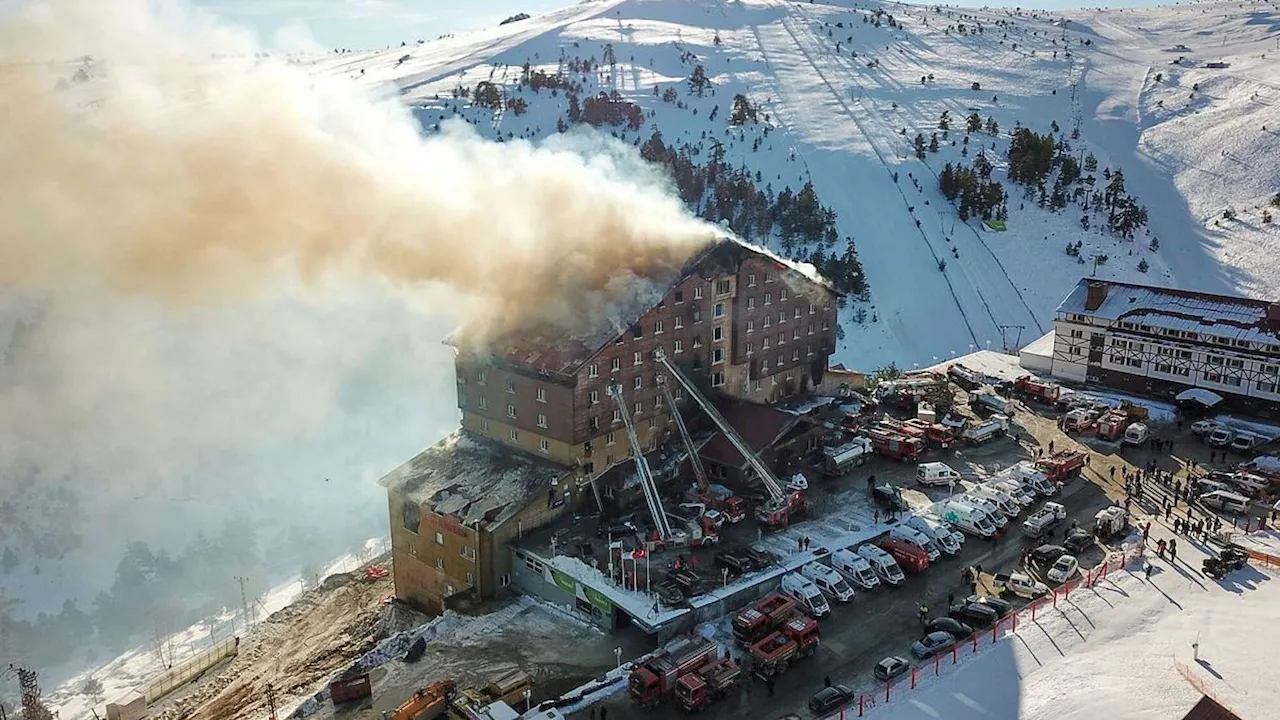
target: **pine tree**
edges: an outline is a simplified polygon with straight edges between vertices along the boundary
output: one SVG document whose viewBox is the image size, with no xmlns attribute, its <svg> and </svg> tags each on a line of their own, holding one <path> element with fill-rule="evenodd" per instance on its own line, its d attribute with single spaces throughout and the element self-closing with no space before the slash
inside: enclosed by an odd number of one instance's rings
<svg viewBox="0 0 1280 720">
<path fill-rule="evenodd" d="M 976 111 L 967 116 L 967 123 L 966 127 L 968 132 L 972 133 L 980 131 L 982 127 L 982 120 L 979 114 Z"/>
<path fill-rule="evenodd" d="M 939 145 L 938 136 L 936 132 L 932 134 L 931 139 L 928 147 L 929 151 L 935 153 L 939 151 Z"/>
<path fill-rule="evenodd" d="M 926 155 L 926 147 L 925 140 L 922 134 L 917 134 L 917 135 L 914 141 L 914 146 L 916 157 L 921 160 L 925 159 Z"/>
<path fill-rule="evenodd" d="M 703 65 L 699 64 L 695 66 L 688 80 L 689 87 L 699 98 L 703 97 L 705 90 L 711 86 L 711 82 L 707 76 Z"/>
</svg>

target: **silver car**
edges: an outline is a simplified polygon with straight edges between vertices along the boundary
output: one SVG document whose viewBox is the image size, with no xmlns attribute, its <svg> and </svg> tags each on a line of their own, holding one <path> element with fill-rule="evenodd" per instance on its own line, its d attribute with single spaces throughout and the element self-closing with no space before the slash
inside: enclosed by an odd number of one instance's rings
<svg viewBox="0 0 1280 720">
<path fill-rule="evenodd" d="M 955 643 L 955 637 L 950 632 L 938 631 L 929 634 L 912 644 L 911 651 L 918 659 L 926 659 L 951 648 Z"/>
</svg>

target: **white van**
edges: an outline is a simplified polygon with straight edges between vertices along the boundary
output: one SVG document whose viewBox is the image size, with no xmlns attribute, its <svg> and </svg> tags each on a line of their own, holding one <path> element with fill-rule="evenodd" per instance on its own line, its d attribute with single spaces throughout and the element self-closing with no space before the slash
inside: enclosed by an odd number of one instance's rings
<svg viewBox="0 0 1280 720">
<path fill-rule="evenodd" d="M 965 532 L 982 537 L 989 537 L 995 534 L 996 526 L 988 514 L 983 510 L 972 505 L 955 500 L 949 500 L 939 504 L 938 511 L 945 520 Z"/>
<path fill-rule="evenodd" d="M 1022 505 L 1010 495 L 990 483 L 979 483 L 969 489 L 969 493 L 980 497 L 989 499 L 996 503 L 1002 513 L 1011 518 L 1015 517 L 1022 511 Z"/>
<path fill-rule="evenodd" d="M 882 549 L 867 542 L 856 549 L 856 553 L 867 561 L 883 581 L 892 585 L 900 585 L 905 579 L 903 572 L 892 556 Z"/>
<path fill-rule="evenodd" d="M 927 553 L 929 561 L 933 562 L 939 559 L 941 555 L 941 551 L 931 537 L 904 523 L 899 523 L 890 530 L 890 538 L 901 540 L 918 548 Z"/>
<path fill-rule="evenodd" d="M 1261 436 L 1251 432 L 1239 432 L 1230 445 L 1231 450 L 1240 453 L 1245 453 L 1266 442 L 1267 438 Z"/>
<path fill-rule="evenodd" d="M 1224 483 L 1209 479 L 1206 477 L 1198 477 L 1191 480 L 1192 485 L 1198 494 L 1206 494 L 1210 492 L 1219 491 L 1231 492 L 1232 488 Z"/>
<path fill-rule="evenodd" d="M 919 463 L 917 470 L 917 483 L 926 486 L 947 486 L 955 483 L 959 483 L 960 479 L 959 473 L 944 463 L 938 462 Z"/>
<path fill-rule="evenodd" d="M 850 602 L 854 597 L 854 592 L 841 574 L 831 567 L 819 561 L 815 561 L 807 564 L 801 568 L 801 574 L 810 581 L 827 597 L 841 603 Z"/>
<path fill-rule="evenodd" d="M 820 618 L 830 613 L 830 608 L 822 593 L 816 585 L 800 574 L 792 572 L 783 576 L 780 588 L 782 592 L 795 600 L 806 613 L 815 618 Z"/>
<path fill-rule="evenodd" d="M 1251 473 L 1241 472 L 1233 476 L 1229 481 L 1238 487 L 1242 493 L 1251 494 L 1255 496 L 1261 494 L 1271 486 L 1271 481 L 1265 477 Z"/>
<path fill-rule="evenodd" d="M 1031 461 L 1022 461 L 1012 466 L 1005 472 L 1025 486 L 1029 486 L 1034 489 L 1036 493 L 1043 497 L 1047 497 L 1057 494 L 1060 489 L 1057 484 L 1049 480 L 1045 474 L 1037 469 Z"/>
<path fill-rule="evenodd" d="M 1211 446 L 1218 447 L 1225 447 L 1230 445 L 1235 439 L 1235 431 L 1227 427 L 1223 426 L 1216 429 L 1209 435 L 1208 441 Z"/>
<path fill-rule="evenodd" d="M 949 555 L 954 555 L 960 552 L 964 537 L 961 533 L 953 530 L 943 522 L 923 516 L 912 514 L 904 520 L 903 524 L 919 531 L 933 540 L 940 549 Z"/>
<path fill-rule="evenodd" d="M 987 484 L 1012 498 L 1022 509 L 1034 504 L 1037 494 L 1023 485 L 1019 481 L 1009 478 L 996 478 L 988 480 Z"/>
<path fill-rule="evenodd" d="M 988 497 L 970 492 L 958 497 L 960 501 L 973 507 L 984 511 L 995 526 L 1003 531 L 1009 524 L 1009 518 L 1000 508 L 998 503 Z"/>
<path fill-rule="evenodd" d="M 1124 443 L 1132 445 L 1140 445 L 1146 442 L 1149 436 L 1148 426 L 1143 423 L 1134 423 L 1126 428 L 1123 438 Z"/>
<path fill-rule="evenodd" d="M 1203 506 L 1219 509 L 1223 511 L 1238 514 L 1247 511 L 1250 505 L 1250 500 L 1245 496 L 1227 491 L 1216 490 L 1199 496 L 1198 500 Z"/>
<path fill-rule="evenodd" d="M 871 589 L 879 586 L 880 582 L 878 577 L 868 561 L 848 548 L 843 548 L 835 551 L 831 558 L 833 568 L 850 582 L 866 589 Z"/>
</svg>

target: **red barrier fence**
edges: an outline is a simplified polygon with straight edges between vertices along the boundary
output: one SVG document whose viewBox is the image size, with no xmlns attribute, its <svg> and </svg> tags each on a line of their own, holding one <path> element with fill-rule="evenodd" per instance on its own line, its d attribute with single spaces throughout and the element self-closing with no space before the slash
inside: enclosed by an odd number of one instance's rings
<svg viewBox="0 0 1280 720">
<path fill-rule="evenodd" d="M 1038 608 L 1046 602 L 1051 602 L 1056 608 L 1059 595 L 1066 601 L 1072 591 L 1094 587 L 1111 573 L 1121 569 L 1128 561 L 1143 557 L 1143 548 L 1139 546 L 1126 552 L 1112 552 L 1102 564 L 1084 571 L 1082 575 L 1062 584 L 1048 596 L 1037 599 L 993 624 L 989 642 L 981 639 L 987 636 L 983 633 L 974 633 L 969 644 L 971 648 L 965 653 L 964 658 L 972 657 L 978 653 L 981 647 L 993 645 L 1017 630 L 1020 615 L 1035 622 Z M 859 693 L 856 699 L 841 709 L 838 716 L 839 720 L 863 716 L 876 706 L 877 701 L 887 704 L 903 694 L 901 689 L 895 690 L 895 682 L 891 680 L 885 682 L 882 689 Z M 961 662 L 960 643 L 951 647 L 949 664 L 942 661 L 945 653 L 933 656 L 934 675 L 939 676 L 944 665 L 955 666 Z M 921 665 L 913 665 L 910 670 L 909 690 L 917 689 Z M 1280 566 L 1280 558 L 1265 556 L 1272 562 Z"/>
</svg>

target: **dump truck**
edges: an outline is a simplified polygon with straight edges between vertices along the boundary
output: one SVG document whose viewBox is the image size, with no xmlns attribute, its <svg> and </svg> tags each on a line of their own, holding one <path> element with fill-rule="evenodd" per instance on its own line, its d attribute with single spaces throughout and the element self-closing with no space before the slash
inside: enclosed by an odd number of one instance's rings
<svg viewBox="0 0 1280 720">
<path fill-rule="evenodd" d="M 722 698 L 741 680 L 741 669 L 731 658 L 726 657 L 710 663 L 695 671 L 685 675 L 677 681 L 675 695 L 681 707 L 686 711 L 693 712 L 701 710 Z"/>
<path fill-rule="evenodd" d="M 872 442 L 864 437 L 856 437 L 838 446 L 825 449 L 824 453 L 822 471 L 827 477 L 841 477 L 853 468 L 862 466 L 869 459 L 873 452 Z"/>
<path fill-rule="evenodd" d="M 1087 456 L 1083 451 L 1061 450 L 1049 456 L 1039 459 L 1036 463 L 1036 469 L 1043 473 L 1048 481 L 1055 482 L 1060 482 L 1077 473 L 1084 467 Z"/>
<path fill-rule="evenodd" d="M 628 690 L 634 701 L 646 708 L 653 708 L 662 702 L 663 698 L 673 693 L 677 682 L 682 677 L 694 672 L 716 659 L 718 647 L 713 640 L 700 639 L 684 639 L 672 645 L 665 651 L 632 670 L 628 683 Z"/>
<path fill-rule="evenodd" d="M 796 601 L 781 593 L 774 593 L 759 601 L 754 605 L 739 612 L 732 621 L 733 634 L 736 642 L 743 646 L 749 646 L 779 628 L 797 612 Z"/>
<path fill-rule="evenodd" d="M 923 449 L 921 440 L 880 428 L 870 428 L 866 433 L 876 453 L 903 462 L 916 461 L 921 454 Z"/>
<path fill-rule="evenodd" d="M 1029 375 L 1023 375 L 1015 380 L 1013 386 L 1015 391 L 1040 403 L 1051 405 L 1056 404 L 1061 394 L 1062 388 L 1058 383 L 1038 380 Z"/>
<path fill-rule="evenodd" d="M 1067 514 L 1064 506 L 1055 502 L 1048 502 L 1024 521 L 1023 526 L 1024 533 L 1029 537 L 1038 538 L 1042 537 L 1060 524 L 1065 519 Z"/>
<path fill-rule="evenodd" d="M 753 674 L 766 680 L 785 671 L 789 665 L 812 654 L 816 649 L 820 641 L 818 625 L 814 619 L 802 617 L 794 617 L 777 630 L 751 646 L 751 653 L 753 661 Z"/>
<path fill-rule="evenodd" d="M 1003 415 L 995 414 L 985 421 L 969 428 L 963 432 L 962 437 L 968 445 L 980 445 L 997 438 L 1004 437 L 1009 432 L 1009 418 Z"/>
<path fill-rule="evenodd" d="M 415 692 L 412 698 L 400 705 L 388 716 L 388 720 L 433 720 L 444 716 L 448 710 L 449 702 L 457 690 L 456 685 L 453 681 L 444 680 L 436 682 Z"/>
</svg>

